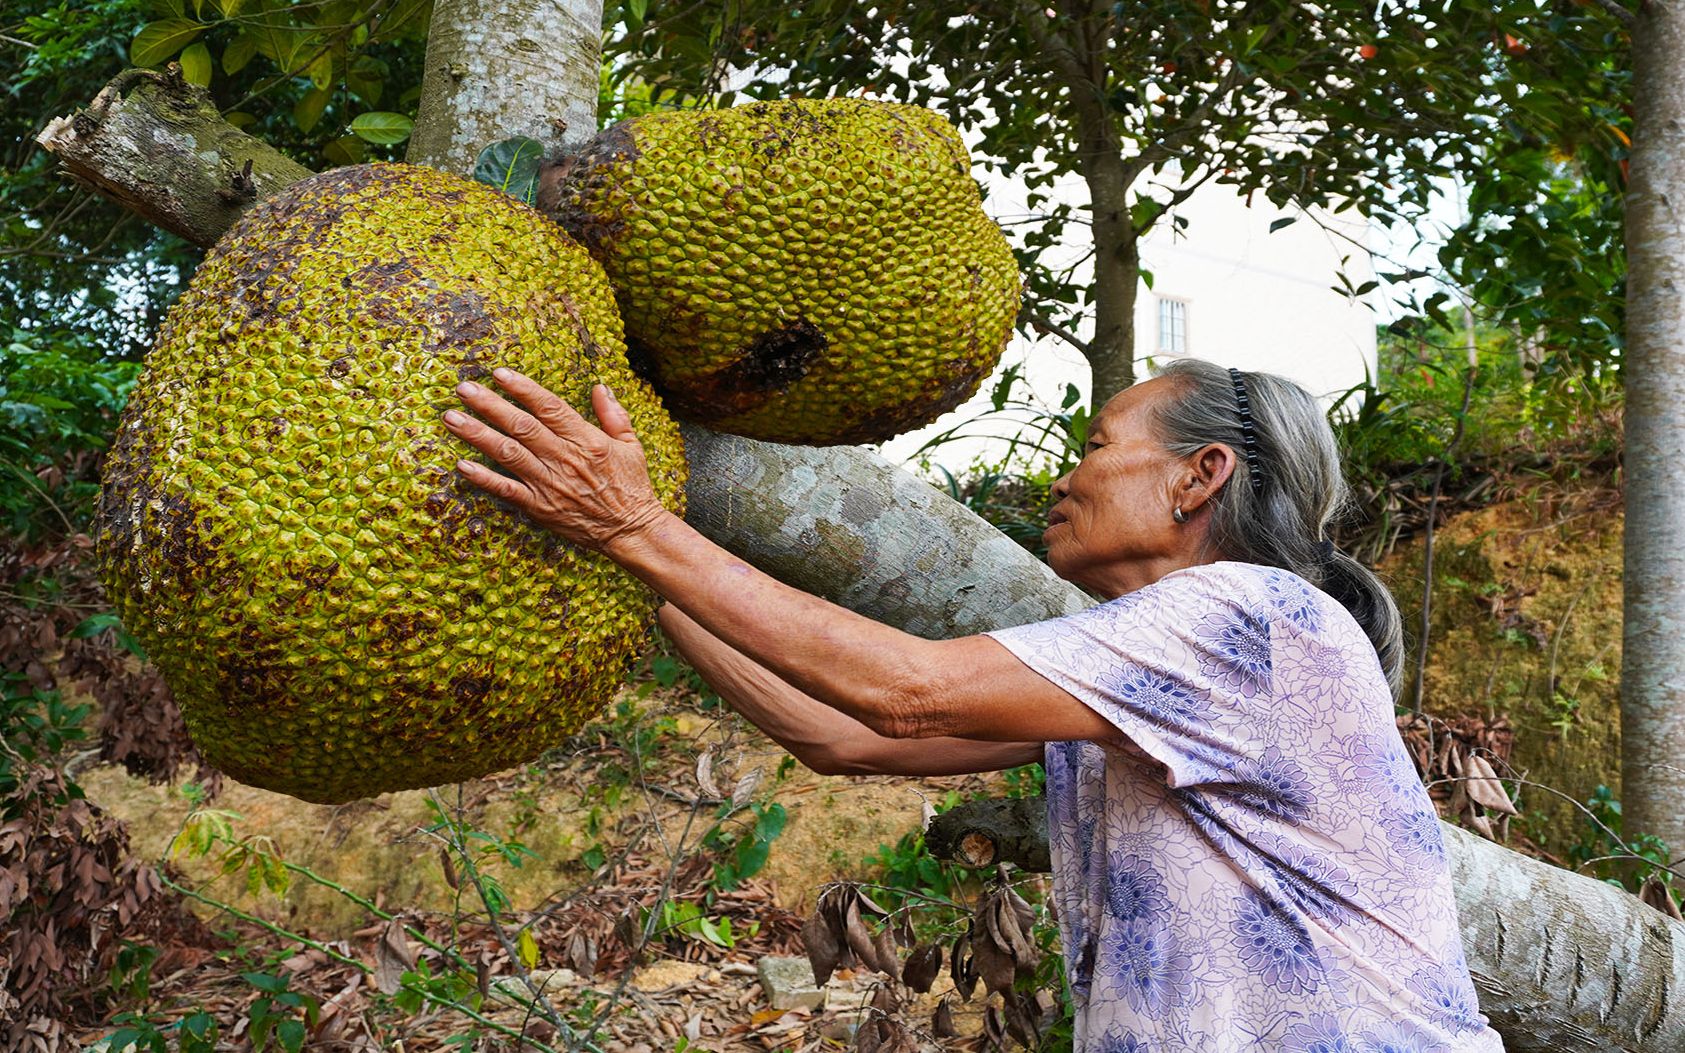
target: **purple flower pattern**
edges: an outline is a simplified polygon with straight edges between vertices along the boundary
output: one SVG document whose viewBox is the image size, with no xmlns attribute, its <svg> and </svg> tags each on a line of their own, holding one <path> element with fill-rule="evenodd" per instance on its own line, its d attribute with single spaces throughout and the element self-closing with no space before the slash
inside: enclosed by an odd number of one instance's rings
<svg viewBox="0 0 1685 1053">
<path fill-rule="evenodd" d="M 1449 1045 L 1402 1021 L 1387 1021 L 1364 1033 L 1358 1040 L 1358 1053 L 1450 1053 Z"/>
<path fill-rule="evenodd" d="M 1150 1053 L 1149 1047 L 1142 1043 L 1134 1034 L 1118 1028 L 1114 1028 L 1107 1031 L 1099 1040 L 1096 1046 L 1097 1053 Z"/>
<path fill-rule="evenodd" d="M 1307 817 L 1315 803 L 1308 776 L 1295 760 L 1278 747 L 1271 744 L 1256 758 L 1248 758 L 1235 767 L 1234 776 L 1239 788 L 1234 797 L 1248 806 L 1285 821 L 1298 822 Z"/>
<path fill-rule="evenodd" d="M 1231 926 L 1235 945 L 1249 968 L 1271 986 L 1290 994 L 1303 994 L 1315 991 L 1322 981 L 1324 971 L 1315 945 L 1307 928 L 1287 910 L 1281 909 L 1255 890 L 1248 888 L 1238 900 Z"/>
<path fill-rule="evenodd" d="M 1208 614 L 1194 631 L 1207 649 L 1201 656 L 1202 672 L 1222 688 L 1234 691 L 1248 699 L 1268 690 L 1271 676 L 1271 650 L 1268 624 L 1261 618 L 1247 611 Z"/>
<path fill-rule="evenodd" d="M 1334 1016 L 1318 1014 L 1307 1021 L 1294 1024 L 1283 1037 L 1281 1047 L 1283 1053 L 1359 1053 L 1357 1047 L 1341 1028 Z"/>
<path fill-rule="evenodd" d="M 1286 571 L 1232 562 L 1182 570 L 1123 598 L 1071 616 L 990 634 L 1022 661 L 1108 719 L 1130 743 L 1048 743 L 1046 791 L 1055 876 L 1052 896 L 1061 921 L 1080 1053 L 1267 1050 L 1312 1053 L 1490 1053 L 1502 1047 L 1480 1016 L 1460 953 L 1449 878 L 1435 815 L 1394 727 L 1391 696 L 1366 636 L 1340 604 Z"/>
<path fill-rule="evenodd" d="M 1308 632 L 1315 633 L 1322 627 L 1321 606 L 1318 602 L 1316 592 L 1302 579 L 1292 573 L 1272 568 L 1264 573 L 1266 592 L 1273 606 L 1288 621 Z"/>
<path fill-rule="evenodd" d="M 1192 956 L 1181 948 L 1173 931 L 1163 918 L 1138 917 L 1113 930 L 1107 942 L 1100 949 L 1099 973 L 1109 989 L 1120 990 L 1130 1007 L 1151 1017 L 1159 1017 L 1169 1010 L 1182 1006 L 1189 1000 L 1193 977 Z"/>
<path fill-rule="evenodd" d="M 1101 689 L 1126 701 L 1132 709 L 1166 726 L 1183 727 L 1201 724 L 1212 717 L 1208 698 L 1184 683 L 1139 666 L 1125 666 L 1101 683 Z"/>
</svg>

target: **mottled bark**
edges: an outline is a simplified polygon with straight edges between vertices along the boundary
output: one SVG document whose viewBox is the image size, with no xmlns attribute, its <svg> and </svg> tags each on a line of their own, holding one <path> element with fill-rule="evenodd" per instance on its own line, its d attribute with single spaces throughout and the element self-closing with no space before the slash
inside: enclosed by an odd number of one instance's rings
<svg viewBox="0 0 1685 1053">
<path fill-rule="evenodd" d="M 1091 196 L 1093 215 L 1095 331 L 1085 354 L 1092 369 L 1091 406 L 1097 409 L 1114 395 L 1135 383 L 1135 346 L 1134 313 L 1141 278 L 1138 244 L 1128 205 L 1129 186 L 1128 177 L 1117 146 L 1104 138 L 1083 161 L 1082 171 Z"/>
<path fill-rule="evenodd" d="M 1023 624 L 1079 610 L 1088 602 L 1000 532 L 933 487 L 864 450 L 776 445 L 684 426 L 690 473 L 687 519 L 712 540 L 782 580 L 874 618 L 928 638 L 948 638 L 1009 624 Z"/>
<path fill-rule="evenodd" d="M 1457 827 L 1442 826 L 1453 871 L 1465 952 L 1486 1012 L 1511 1053 L 1574 1053 L 1610 1050 L 1669 1053 L 1685 1050 L 1685 1003 L 1679 984 L 1685 976 L 1685 926 L 1641 903 L 1622 890 L 1513 853 L 1491 851 L 1491 843 Z"/>
<path fill-rule="evenodd" d="M 406 160 L 464 174 L 469 173 L 481 149 L 497 141 L 519 135 L 536 139 L 554 151 L 571 151 L 595 134 L 602 25 L 601 2 L 580 3 L 567 0 L 436 0 L 429 34 L 418 116 Z"/>
<path fill-rule="evenodd" d="M 259 199 L 308 175 L 309 170 L 222 120 L 208 93 L 185 82 L 173 66 L 167 74 L 133 69 L 113 79 L 84 110 L 51 120 L 37 137 L 39 144 L 58 159 L 63 172 L 157 225 L 201 246 L 211 246 L 245 209 Z"/>
<path fill-rule="evenodd" d="M 957 503 L 861 449 L 843 447 L 819 450 L 766 444 L 689 429 L 686 433 L 692 468 L 689 517 L 705 534 L 784 580 L 930 638 L 958 635 L 1078 609 L 1089 600 Z M 1541 864 L 1448 827 L 1459 877 L 1459 899 L 1471 960 L 1486 996 L 1483 1006 L 1501 1026 L 1513 1051 L 1629 1050 L 1660 1053 L 1685 1048 L 1673 995 L 1685 974 L 1677 949 L 1685 946 L 1685 927 L 1604 884 Z M 121 169 L 135 163 L 128 149 L 113 147 L 109 155 L 92 148 L 80 159 L 96 187 L 127 187 Z M 303 173 L 272 151 L 254 156 L 254 180 L 267 193 Z M 211 111 L 195 118 L 200 127 L 144 129 L 126 138 L 142 142 L 167 131 L 209 142 L 231 133 Z M 220 153 L 198 155 L 201 169 L 176 173 L 179 185 L 211 188 L 225 175 Z M 526 114 L 552 112 L 540 82 L 518 85 Z M 210 244 L 220 233 L 213 216 L 194 225 L 194 240 Z M 147 216 L 157 208 L 113 194 Z M 1553 971 L 1566 962 L 1570 982 Z M 1020 852 L 1035 840 L 1017 837 Z"/>
<path fill-rule="evenodd" d="M 1621 684 L 1623 816 L 1626 834 L 1650 833 L 1665 839 L 1676 857 L 1685 853 L 1685 221 L 1685 62 L 1685 5 L 1675 0 L 1652 0 L 1639 6 L 1632 38 L 1635 113 L 1629 187 L 1626 200 L 1627 302 L 1625 441 L 1626 506 L 1623 651 Z"/>
</svg>

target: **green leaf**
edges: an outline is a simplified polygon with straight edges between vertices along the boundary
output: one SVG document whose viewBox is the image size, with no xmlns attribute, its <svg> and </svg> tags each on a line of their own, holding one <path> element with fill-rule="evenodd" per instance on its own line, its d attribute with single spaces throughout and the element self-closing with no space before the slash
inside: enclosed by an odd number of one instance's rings
<svg viewBox="0 0 1685 1053">
<path fill-rule="evenodd" d="M 157 65 L 171 58 L 200 35 L 205 26 L 185 19 L 166 19 L 143 26 L 130 45 L 130 61 L 137 66 L 149 67 Z"/>
<path fill-rule="evenodd" d="M 224 50 L 221 61 L 225 74 L 234 75 L 246 66 L 257 51 L 256 41 L 245 33 L 235 37 Z"/>
<path fill-rule="evenodd" d="M 378 106 L 384 91 L 386 77 L 389 71 L 388 63 L 371 56 L 364 55 L 358 57 L 347 70 L 345 78 L 347 88 L 362 101 L 371 107 Z"/>
<path fill-rule="evenodd" d="M 318 89 L 312 89 L 293 107 L 293 116 L 295 123 L 301 131 L 307 133 L 311 131 L 319 121 L 331 96 L 330 92 Z"/>
<path fill-rule="evenodd" d="M 208 49 L 203 42 L 195 42 L 182 51 L 179 60 L 184 79 L 193 84 L 208 88 L 212 78 L 213 62 Z"/>
<path fill-rule="evenodd" d="M 326 91 L 330 89 L 334 82 L 334 63 L 331 51 L 324 51 L 311 61 L 305 72 L 316 89 Z"/>
<path fill-rule="evenodd" d="M 287 1053 L 300 1053 L 306 1037 L 306 1029 L 301 1021 L 294 1019 L 286 1019 L 279 1024 L 276 1030 L 276 1034 Z"/>
<path fill-rule="evenodd" d="M 226 18 L 231 18 L 235 17 L 243 6 L 243 0 L 217 0 L 217 5 L 222 14 Z"/>
<path fill-rule="evenodd" d="M 239 129 L 244 129 L 252 126 L 258 122 L 255 115 L 241 111 L 234 111 L 222 116 L 225 122 Z"/>
<path fill-rule="evenodd" d="M 336 166 L 343 166 L 361 163 L 366 158 L 366 147 L 363 141 L 354 136 L 347 135 L 334 140 L 323 149 L 323 157 Z"/>
<path fill-rule="evenodd" d="M 1275 220 L 1270 223 L 1268 230 L 1272 233 L 1296 222 L 1297 216 L 1287 216 Z"/>
<path fill-rule="evenodd" d="M 628 26 L 633 29 L 641 28 L 645 20 L 647 9 L 647 0 L 625 0 L 623 6 Z"/>
<path fill-rule="evenodd" d="M 534 139 L 518 137 L 491 144 L 481 151 L 476 163 L 473 175 L 475 179 L 494 187 L 528 204 L 535 201 L 540 163 L 543 155 L 542 145 Z"/>
<path fill-rule="evenodd" d="M 403 141 L 408 138 L 413 127 L 413 119 L 398 113 L 388 112 L 371 112 L 361 114 L 350 123 L 349 130 L 363 140 L 378 145 L 392 145 Z"/>
<path fill-rule="evenodd" d="M 110 628 L 122 629 L 122 623 L 120 617 L 113 613 L 105 612 L 90 616 L 77 625 L 70 634 L 72 638 L 87 638 L 98 634 Z"/>
</svg>

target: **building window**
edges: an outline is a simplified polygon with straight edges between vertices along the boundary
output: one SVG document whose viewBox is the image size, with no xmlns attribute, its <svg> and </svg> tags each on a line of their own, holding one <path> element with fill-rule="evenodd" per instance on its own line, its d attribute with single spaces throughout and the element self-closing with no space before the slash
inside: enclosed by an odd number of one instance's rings
<svg viewBox="0 0 1685 1053">
<path fill-rule="evenodd" d="M 1157 350 L 1160 354 L 1180 356 L 1187 354 L 1186 303 L 1182 301 L 1160 297 L 1158 301 L 1158 329 Z"/>
</svg>

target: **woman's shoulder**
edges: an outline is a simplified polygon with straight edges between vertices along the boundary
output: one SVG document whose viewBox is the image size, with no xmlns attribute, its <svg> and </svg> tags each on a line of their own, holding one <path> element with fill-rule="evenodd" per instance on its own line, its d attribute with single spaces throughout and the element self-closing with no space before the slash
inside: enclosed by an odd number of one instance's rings
<svg viewBox="0 0 1685 1053">
<path fill-rule="evenodd" d="M 1297 573 L 1280 567 L 1236 561 L 1218 561 L 1177 570 L 1138 592 L 1155 591 L 1162 601 L 1173 597 L 1190 607 L 1209 606 L 1231 610 L 1258 621 L 1276 623 L 1300 633 L 1319 634 L 1329 629 L 1342 633 L 1356 623 L 1343 604 Z"/>
</svg>

